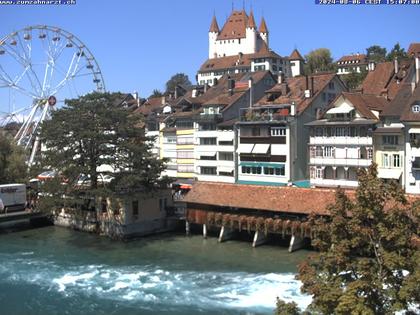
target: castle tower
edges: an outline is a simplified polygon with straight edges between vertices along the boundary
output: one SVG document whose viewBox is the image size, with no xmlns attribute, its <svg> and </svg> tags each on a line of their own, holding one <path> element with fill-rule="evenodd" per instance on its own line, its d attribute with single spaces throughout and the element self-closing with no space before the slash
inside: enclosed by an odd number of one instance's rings
<svg viewBox="0 0 420 315">
<path fill-rule="evenodd" d="M 213 15 L 213 17 L 209 31 L 209 59 L 214 58 L 217 56 L 216 47 L 216 42 L 220 31 L 219 28 L 215 15 Z"/>
<path fill-rule="evenodd" d="M 304 60 L 304 59 L 297 49 L 294 49 L 290 56 L 289 55 L 289 59 L 292 75 L 293 77 L 298 76 L 303 74 Z"/>
<path fill-rule="evenodd" d="M 269 33 L 268 30 L 264 17 L 262 17 L 259 29 L 259 32 L 262 39 L 267 45 L 268 47 L 269 45 L 269 36 L 268 38 Z"/>
<path fill-rule="evenodd" d="M 253 13 L 252 9 L 247 20 L 246 31 L 246 40 L 247 46 L 244 52 L 245 53 L 255 53 L 257 50 L 257 29 Z"/>
</svg>

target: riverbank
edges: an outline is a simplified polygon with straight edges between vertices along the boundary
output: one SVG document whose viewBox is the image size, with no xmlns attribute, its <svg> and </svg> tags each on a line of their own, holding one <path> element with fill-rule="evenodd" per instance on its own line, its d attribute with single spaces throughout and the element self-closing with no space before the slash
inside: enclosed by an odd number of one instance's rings
<svg viewBox="0 0 420 315">
<path fill-rule="evenodd" d="M 3 262 L 0 268 L 0 299 L 3 313 L 27 314 L 164 314 L 272 314 L 277 294 L 287 300 L 294 300 L 304 308 L 309 302 L 309 297 L 299 294 L 299 283 L 294 278 L 297 264 L 305 258 L 308 252 L 303 250 L 290 255 L 285 248 L 267 245 L 253 250 L 246 242 L 230 241 L 220 245 L 215 238 L 203 239 L 200 235 L 188 237 L 177 234 L 166 234 L 123 243 L 94 235 L 56 227 L 47 227 L 39 229 L 0 235 L 0 258 Z"/>
</svg>

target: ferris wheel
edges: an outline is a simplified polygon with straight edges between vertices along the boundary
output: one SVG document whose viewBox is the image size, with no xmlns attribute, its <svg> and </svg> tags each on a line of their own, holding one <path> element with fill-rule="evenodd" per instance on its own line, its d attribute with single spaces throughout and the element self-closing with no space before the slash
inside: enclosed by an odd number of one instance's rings
<svg viewBox="0 0 420 315">
<path fill-rule="evenodd" d="M 0 127 L 13 125 L 19 128 L 15 136 L 16 142 L 28 151 L 28 164 L 31 166 L 39 149 L 39 128 L 41 123 L 49 117 L 50 111 L 63 103 L 65 99 L 76 98 L 92 91 L 105 92 L 105 85 L 99 65 L 91 52 L 82 41 L 72 34 L 60 28 L 42 25 L 28 27 L 10 34 L 0 40 Z"/>
</svg>

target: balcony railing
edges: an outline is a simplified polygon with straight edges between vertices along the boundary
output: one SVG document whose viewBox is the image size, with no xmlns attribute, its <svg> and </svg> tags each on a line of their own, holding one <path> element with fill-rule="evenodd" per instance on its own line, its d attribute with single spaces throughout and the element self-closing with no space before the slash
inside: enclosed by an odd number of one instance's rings
<svg viewBox="0 0 420 315">
<path fill-rule="evenodd" d="M 245 122 L 261 122 L 265 121 L 269 122 L 276 121 L 288 121 L 291 119 L 290 112 L 290 107 L 285 107 L 283 108 L 254 108 L 242 109 L 240 113 L 240 121 Z"/>
</svg>

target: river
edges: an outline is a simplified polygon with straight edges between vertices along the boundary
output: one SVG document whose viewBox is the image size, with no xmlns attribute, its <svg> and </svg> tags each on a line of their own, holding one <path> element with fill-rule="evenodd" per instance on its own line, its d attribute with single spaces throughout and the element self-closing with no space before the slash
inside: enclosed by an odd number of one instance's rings
<svg viewBox="0 0 420 315">
<path fill-rule="evenodd" d="M 295 301 L 302 309 L 310 303 L 310 297 L 302 295 L 299 290 L 300 283 L 294 279 L 296 265 L 309 253 L 303 249 L 290 255 L 284 247 L 266 245 L 253 249 L 248 242 L 234 241 L 218 244 L 216 238 L 205 239 L 198 235 L 189 237 L 171 234 L 151 237 L 124 243 L 110 240 L 106 238 L 57 227 L 47 227 L 0 235 L 0 315 L 63 314 L 181 314 L 273 314 L 276 296 Z"/>
</svg>

